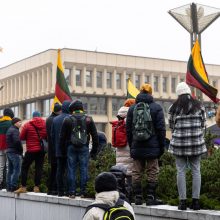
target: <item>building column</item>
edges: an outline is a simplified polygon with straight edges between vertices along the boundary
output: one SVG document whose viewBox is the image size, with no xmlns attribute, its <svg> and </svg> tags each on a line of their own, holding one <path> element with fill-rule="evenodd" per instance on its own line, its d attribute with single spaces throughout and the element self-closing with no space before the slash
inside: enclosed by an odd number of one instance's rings
<svg viewBox="0 0 220 220">
<path fill-rule="evenodd" d="M 48 66 L 45 67 L 46 75 L 45 73 L 46 77 L 46 91 L 45 91 L 47 95 L 49 92 L 51 87 L 50 84 L 50 74 Z"/>
<path fill-rule="evenodd" d="M 171 87 L 171 80 L 172 82 L 171 77 L 171 73 L 169 73 L 168 80 L 168 96 L 170 99 L 172 94 Z"/>
<path fill-rule="evenodd" d="M 51 85 L 51 92 L 54 93 L 55 91 L 56 77 L 57 69 L 56 62 L 54 62 L 54 64 L 50 67 L 51 69 L 52 78 Z"/>
<path fill-rule="evenodd" d="M 21 103 L 19 103 L 18 108 L 19 109 L 18 112 L 18 117 L 22 119 L 26 118 L 25 117 L 25 104 Z"/>
<path fill-rule="evenodd" d="M 127 86 L 126 75 L 126 71 L 125 69 L 122 73 L 122 92 L 123 90 L 125 97 L 127 94 Z"/>
<path fill-rule="evenodd" d="M 97 71 L 96 66 L 93 70 L 92 75 L 92 86 L 94 89 L 94 95 L 96 93 L 97 85 Z"/>
<path fill-rule="evenodd" d="M 37 95 L 38 97 L 41 93 L 41 86 L 42 88 L 41 79 L 41 74 L 40 70 L 37 70 Z"/>
<path fill-rule="evenodd" d="M 140 82 L 140 86 L 142 86 L 145 82 L 145 72 L 143 72 L 141 73 Z"/>
<path fill-rule="evenodd" d="M 71 73 L 70 79 L 71 81 L 70 82 L 72 90 L 72 92 L 75 92 L 76 90 L 76 66 L 74 65 L 71 70 L 70 75 Z"/>
<path fill-rule="evenodd" d="M 83 92 L 86 93 L 86 67 L 84 66 L 82 70 L 82 84 Z"/>
<path fill-rule="evenodd" d="M 152 88 L 153 93 L 154 91 L 154 73 L 151 73 L 150 76 L 150 84 Z"/>
<path fill-rule="evenodd" d="M 163 75 L 164 74 L 160 73 L 159 80 L 159 94 L 161 98 L 163 95 Z"/>
<path fill-rule="evenodd" d="M 31 97 L 35 97 L 36 91 L 36 82 L 35 73 L 36 72 L 32 71 L 31 76 L 31 88 L 32 86 L 31 91 Z"/>
<path fill-rule="evenodd" d="M 114 94 L 118 93 L 116 91 L 116 69 L 114 69 L 113 72 L 112 82 L 113 94 Z"/>
<path fill-rule="evenodd" d="M 134 70 L 131 75 L 131 81 L 134 85 L 136 88 L 135 78 L 136 74 Z"/>
<path fill-rule="evenodd" d="M 10 95 L 9 88 L 9 82 L 7 79 L 6 84 L 6 95 L 4 104 L 7 104 L 9 101 L 9 93 Z"/>
<path fill-rule="evenodd" d="M 41 70 L 41 77 L 42 89 L 41 90 L 42 94 L 46 94 L 46 91 L 47 87 L 46 89 L 47 81 L 47 76 L 46 78 L 47 75 L 46 70 L 47 69 L 43 68 Z"/>
<path fill-rule="evenodd" d="M 110 97 L 106 97 L 107 101 L 107 115 L 108 121 L 106 126 L 106 130 L 105 133 L 106 131 L 106 136 L 109 137 L 110 141 L 112 139 L 110 139 L 112 135 L 112 127 L 110 123 L 108 122 L 112 121 L 112 98 Z"/>
<path fill-rule="evenodd" d="M 107 69 L 105 68 L 103 72 L 103 80 L 102 78 L 103 81 L 102 82 L 104 94 L 106 94 L 106 88 L 107 74 Z"/>
<path fill-rule="evenodd" d="M 13 95 L 15 87 L 14 89 L 13 87 L 13 81 L 11 78 L 9 82 L 10 88 L 10 97 L 9 101 L 10 103 L 13 102 L 14 94 Z"/>
</svg>

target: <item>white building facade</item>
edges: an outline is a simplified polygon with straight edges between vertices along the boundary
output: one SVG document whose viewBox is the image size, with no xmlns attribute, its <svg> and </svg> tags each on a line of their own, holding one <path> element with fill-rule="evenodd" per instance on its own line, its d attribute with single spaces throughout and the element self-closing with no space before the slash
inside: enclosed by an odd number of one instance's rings
<svg viewBox="0 0 220 220">
<path fill-rule="evenodd" d="M 142 83 L 148 82 L 152 85 L 154 98 L 163 108 L 166 116 L 169 107 L 177 97 L 175 91 L 176 86 L 180 81 L 185 81 L 185 77 L 187 68 L 187 62 L 179 61 L 123 55 L 63 48 L 61 51 L 61 58 L 65 71 L 65 77 L 69 86 L 73 99 L 79 98 L 83 101 L 86 112 L 93 117 L 98 129 L 106 133 L 109 140 L 111 136 L 111 126 L 109 122 L 114 119 L 118 110 L 126 99 L 127 89 L 127 80 L 129 77 L 138 89 Z M 50 108 L 54 95 L 56 79 L 57 59 L 57 50 L 51 49 L 35 55 L 9 65 L 0 69 L 0 85 L 4 86 L 0 93 L 0 115 L 2 115 L 4 108 L 10 107 L 14 110 L 15 115 L 23 119 L 30 119 L 33 111 L 37 110 L 41 112 L 44 117 L 48 117 L 50 113 Z M 206 65 L 206 69 L 209 75 L 210 84 L 220 90 L 220 65 Z M 204 95 L 203 97 L 204 103 L 207 109 L 211 109 L 213 105 L 209 98 Z"/>
</svg>

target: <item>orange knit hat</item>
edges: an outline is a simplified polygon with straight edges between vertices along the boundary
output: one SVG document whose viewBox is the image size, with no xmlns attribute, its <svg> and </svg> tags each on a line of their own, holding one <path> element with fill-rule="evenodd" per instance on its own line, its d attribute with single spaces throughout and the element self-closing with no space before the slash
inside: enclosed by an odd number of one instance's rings
<svg viewBox="0 0 220 220">
<path fill-rule="evenodd" d="M 130 107 L 131 105 L 135 104 L 135 99 L 131 98 L 127 99 L 124 103 L 125 108 L 126 107 Z"/>
<path fill-rule="evenodd" d="M 146 83 L 144 84 L 140 87 L 140 91 L 146 92 L 150 94 L 152 94 L 152 88 L 150 84 Z"/>
</svg>

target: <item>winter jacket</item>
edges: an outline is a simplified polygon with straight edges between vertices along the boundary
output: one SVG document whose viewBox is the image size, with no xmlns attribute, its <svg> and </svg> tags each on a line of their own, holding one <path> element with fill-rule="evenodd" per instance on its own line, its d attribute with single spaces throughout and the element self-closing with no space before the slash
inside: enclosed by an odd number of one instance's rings
<svg viewBox="0 0 220 220">
<path fill-rule="evenodd" d="M 71 134 L 73 127 L 73 122 L 71 118 L 70 118 L 71 116 L 67 117 L 66 117 L 64 121 L 61 129 L 60 138 L 60 143 L 62 150 L 63 154 L 66 155 L 67 151 L 67 146 L 72 144 L 71 141 Z M 96 155 L 98 150 L 99 144 L 98 136 L 95 124 L 91 116 L 86 116 L 87 136 L 87 145 L 89 148 L 90 134 L 92 138 L 92 146 L 91 153 L 90 151 L 91 156 L 95 156 Z M 81 117 L 86 114 L 80 112 L 80 113 L 78 113 L 74 112 L 75 116 L 80 118 Z"/>
<path fill-rule="evenodd" d="M 170 141 L 169 150 L 169 152 L 177 156 L 195 156 L 200 155 L 206 152 L 207 150 L 205 144 L 204 136 L 205 120 L 206 122 L 205 114 L 205 110 L 206 109 L 202 108 L 194 114 L 185 115 L 181 114 L 178 115 L 172 114 L 169 111 L 168 117 L 169 125 L 172 131 L 172 137 Z"/>
<path fill-rule="evenodd" d="M 95 201 L 91 204 L 106 204 L 110 206 L 114 206 L 118 199 L 119 199 L 119 195 L 118 191 L 107 191 L 109 192 L 105 192 L 97 193 L 96 196 Z M 84 215 L 83 220 L 103 220 L 104 210 L 96 207 L 93 207 Z M 135 215 L 132 206 L 125 201 L 123 206 L 126 207 L 133 215 L 135 220 Z"/>
<path fill-rule="evenodd" d="M 56 161 L 55 158 L 55 146 L 53 145 L 52 134 L 51 129 L 52 131 L 52 126 L 54 118 L 58 115 L 53 112 L 52 112 L 50 116 L 46 119 L 46 129 L 47 133 L 48 147 L 48 159 L 50 162 L 54 162 Z"/>
<path fill-rule="evenodd" d="M 51 137 L 53 146 L 55 146 L 55 151 L 56 157 L 62 157 L 65 155 L 62 155 L 60 144 L 60 133 L 61 129 L 64 119 L 70 115 L 69 113 L 69 109 L 70 101 L 64 101 L 62 104 L 62 113 L 56 117 L 54 118 L 51 131 Z"/>
<path fill-rule="evenodd" d="M 7 149 L 7 153 L 13 153 L 17 154 L 22 155 L 23 151 L 23 149 L 21 141 L 19 136 L 20 132 L 19 133 L 19 128 L 13 125 L 8 129 L 8 130 L 6 134 Z"/>
<path fill-rule="evenodd" d="M 6 139 L 6 133 L 8 129 L 9 129 L 11 125 L 11 121 L 12 119 L 8 116 L 4 116 L 0 118 L 0 150 L 5 150 L 7 148 Z"/>
<path fill-rule="evenodd" d="M 34 117 L 33 119 L 24 124 L 24 125 L 21 131 L 20 138 L 22 140 L 26 141 L 26 146 L 27 152 L 37 152 L 41 151 L 40 141 L 37 133 L 35 127 L 37 128 L 40 135 L 42 139 L 47 139 L 46 126 L 45 120 L 40 117 Z"/>
<path fill-rule="evenodd" d="M 166 133 L 165 124 L 165 120 L 164 116 L 163 111 L 160 105 L 154 102 L 153 98 L 150 94 L 146 93 L 139 93 L 137 97 L 136 98 L 136 103 L 143 102 L 148 104 L 150 108 L 150 112 L 153 123 L 155 134 L 151 136 L 148 140 L 140 142 L 136 141 L 133 140 L 132 130 L 134 129 L 133 120 L 133 112 L 136 105 L 131 106 L 129 109 L 127 116 L 126 125 L 127 137 L 131 153 L 131 157 L 135 159 L 155 159 L 161 156 L 164 151 L 165 143 L 165 137 Z"/>
</svg>

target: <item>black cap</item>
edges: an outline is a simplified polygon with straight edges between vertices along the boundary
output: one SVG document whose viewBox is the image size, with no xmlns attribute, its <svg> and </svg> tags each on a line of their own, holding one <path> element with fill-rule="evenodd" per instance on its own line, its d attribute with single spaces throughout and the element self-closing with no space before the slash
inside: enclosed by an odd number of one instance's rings
<svg viewBox="0 0 220 220">
<path fill-rule="evenodd" d="M 61 111 L 62 107 L 59 103 L 55 103 L 54 106 L 53 112 L 55 113 Z"/>
<path fill-rule="evenodd" d="M 10 116 L 8 117 L 13 118 L 14 116 L 14 111 L 13 113 L 12 109 L 8 108 L 5 108 L 3 112 L 4 117 L 5 116 Z"/>
<path fill-rule="evenodd" d="M 72 102 L 71 103 L 69 106 L 69 111 L 71 112 L 79 110 L 82 110 L 83 112 L 83 104 L 81 100 L 79 99 L 76 100 Z"/>
<path fill-rule="evenodd" d="M 98 193 L 108 191 L 113 191 L 117 190 L 117 182 L 116 178 L 112 173 L 108 172 L 103 172 L 101 173 L 96 177 L 95 182 L 95 191 Z"/>
</svg>

